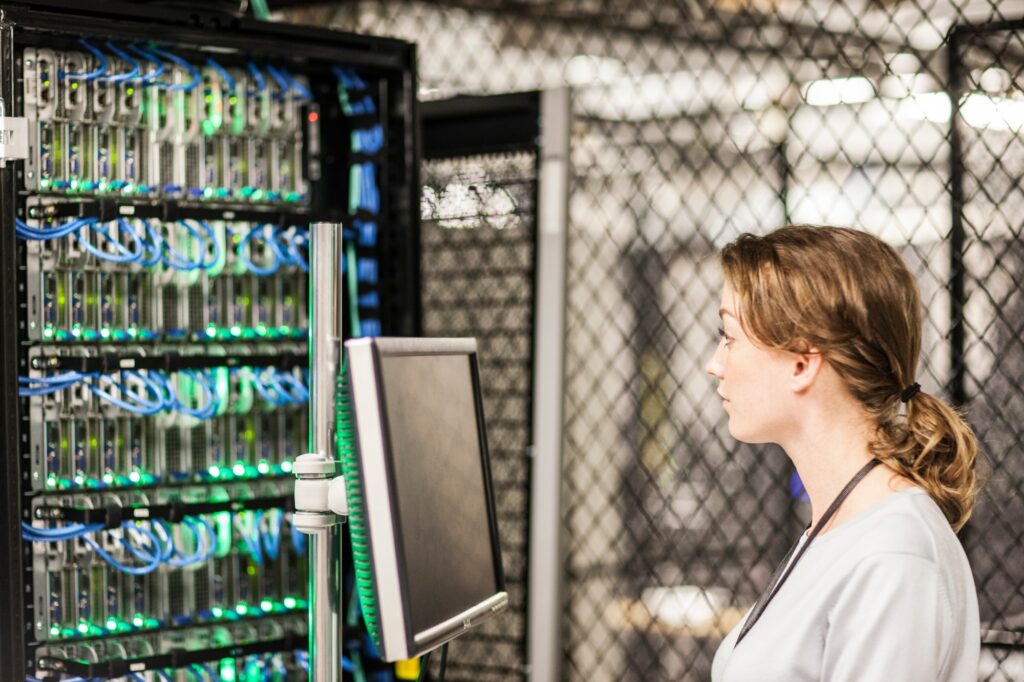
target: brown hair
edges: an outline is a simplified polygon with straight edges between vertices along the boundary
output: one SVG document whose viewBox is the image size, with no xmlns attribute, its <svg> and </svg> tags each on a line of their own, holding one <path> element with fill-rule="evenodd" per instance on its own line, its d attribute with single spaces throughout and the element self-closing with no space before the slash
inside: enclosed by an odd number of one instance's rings
<svg viewBox="0 0 1024 682">
<path fill-rule="evenodd" d="M 920 391 L 906 403 L 905 413 L 901 413 L 900 393 L 914 382 L 921 349 L 922 305 L 916 281 L 894 248 L 868 233 L 845 228 L 796 225 L 784 227 L 761 237 L 745 233 L 724 248 L 721 257 L 725 277 L 738 296 L 741 325 L 751 338 L 769 348 L 795 352 L 816 348 L 836 371 L 878 426 L 869 448 L 873 456 L 928 492 L 956 531 L 969 520 L 980 483 L 974 466 L 979 453 L 975 435 L 961 414 L 938 397 Z"/>
</svg>

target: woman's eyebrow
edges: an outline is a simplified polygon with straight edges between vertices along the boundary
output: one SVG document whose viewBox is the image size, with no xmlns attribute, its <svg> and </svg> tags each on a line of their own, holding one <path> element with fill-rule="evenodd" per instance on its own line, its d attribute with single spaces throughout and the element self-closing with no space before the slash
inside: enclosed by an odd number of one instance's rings
<svg viewBox="0 0 1024 682">
<path fill-rule="evenodd" d="M 735 318 L 735 315 L 729 310 L 723 307 L 724 308 L 720 308 L 719 312 L 719 316 L 722 317 L 725 315 L 728 315 L 734 318 Z"/>
</svg>

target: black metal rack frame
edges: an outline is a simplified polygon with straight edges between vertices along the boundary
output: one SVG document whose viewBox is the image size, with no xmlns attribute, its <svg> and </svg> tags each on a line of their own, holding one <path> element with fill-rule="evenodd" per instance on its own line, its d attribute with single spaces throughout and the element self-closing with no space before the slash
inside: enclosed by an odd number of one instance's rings
<svg viewBox="0 0 1024 682">
<path fill-rule="evenodd" d="M 403 41 L 336 32 L 320 28 L 271 23 L 213 12 L 170 9 L 158 5 L 121 2 L 88 3 L 71 0 L 29 1 L 0 2 L 5 20 L 15 23 L 13 44 L 3 44 L 0 90 L 10 116 L 22 114 L 20 62 L 14 48 L 34 44 L 59 44 L 75 37 L 93 35 L 173 44 L 197 48 L 212 46 L 308 65 L 323 132 L 320 179 L 310 178 L 311 205 L 291 207 L 286 211 L 249 204 L 216 204 L 85 197 L 55 202 L 54 215 L 116 216 L 134 212 L 158 218 L 198 218 L 251 220 L 295 224 L 317 221 L 346 222 L 348 145 L 338 145 L 359 120 L 342 117 L 327 68 L 317 71 L 316 64 L 337 63 L 356 68 L 377 82 L 380 121 L 385 128 L 387 144 L 376 157 L 381 163 L 381 230 L 375 255 L 380 261 L 400 264 L 382 273 L 382 327 L 387 334 L 413 334 L 418 326 L 419 155 L 416 110 L 416 62 L 414 46 Z M 0 557 L 0 597 L 7 606 L 0 617 L 0 679 L 20 679 L 33 670 L 33 643 L 32 550 L 21 538 L 20 522 L 32 519 L 27 433 L 28 412 L 18 395 L 18 376 L 31 370 L 25 324 L 23 253 L 14 236 L 15 217 L 26 217 L 26 193 L 20 192 L 22 164 L 15 161 L 0 169 L 0 288 L 6 295 L 0 314 L 0 397 L 3 494 L 4 523 L 0 523 L 0 542 L 12 549 Z M 295 363 L 296 357 L 251 357 L 237 361 L 258 365 Z M 233 655 L 228 651 L 218 651 L 203 659 L 204 652 L 181 652 L 184 662 Z M 147 667 L 159 667 L 175 663 L 168 657 L 146 662 Z M 176 355 L 178 362 L 202 364 L 202 359 Z M 118 368 L 123 358 L 111 356 L 100 360 Z M 121 674 L 129 668 L 118 666 L 101 672 Z M 98 669 L 74 671 L 98 675 Z M 224 357 L 208 361 L 224 363 Z"/>
</svg>

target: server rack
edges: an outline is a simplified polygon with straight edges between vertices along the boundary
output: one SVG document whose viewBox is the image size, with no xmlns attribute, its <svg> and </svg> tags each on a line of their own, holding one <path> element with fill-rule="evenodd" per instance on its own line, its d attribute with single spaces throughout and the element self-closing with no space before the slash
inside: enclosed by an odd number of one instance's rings
<svg viewBox="0 0 1024 682">
<path fill-rule="evenodd" d="M 417 324 L 418 149 L 415 128 L 415 53 L 409 43 L 255 21 L 228 15 L 124 3 L 0 3 L 6 25 L 0 45 L 4 114 L 28 119 L 28 158 L 0 167 L 0 273 L 3 295 L 0 369 L 5 513 L 0 537 L 10 549 L 0 562 L 4 604 L 0 625 L 0 678 L 69 676 L 140 679 L 302 678 L 305 572 L 300 536 L 289 537 L 290 459 L 306 449 L 305 226 L 316 220 L 343 224 L 358 249 L 362 334 L 414 334 Z M 362 641 L 356 628 L 346 632 L 357 650 Z"/>
</svg>

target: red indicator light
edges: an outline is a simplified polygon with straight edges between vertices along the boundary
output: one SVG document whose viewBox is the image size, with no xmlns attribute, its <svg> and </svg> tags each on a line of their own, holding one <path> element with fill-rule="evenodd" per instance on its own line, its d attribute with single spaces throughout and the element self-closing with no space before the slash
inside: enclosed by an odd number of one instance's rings
<svg viewBox="0 0 1024 682">
<path fill-rule="evenodd" d="M 310 112 L 308 115 L 308 121 L 311 123 L 318 121 L 319 116 L 317 112 Z"/>
</svg>

